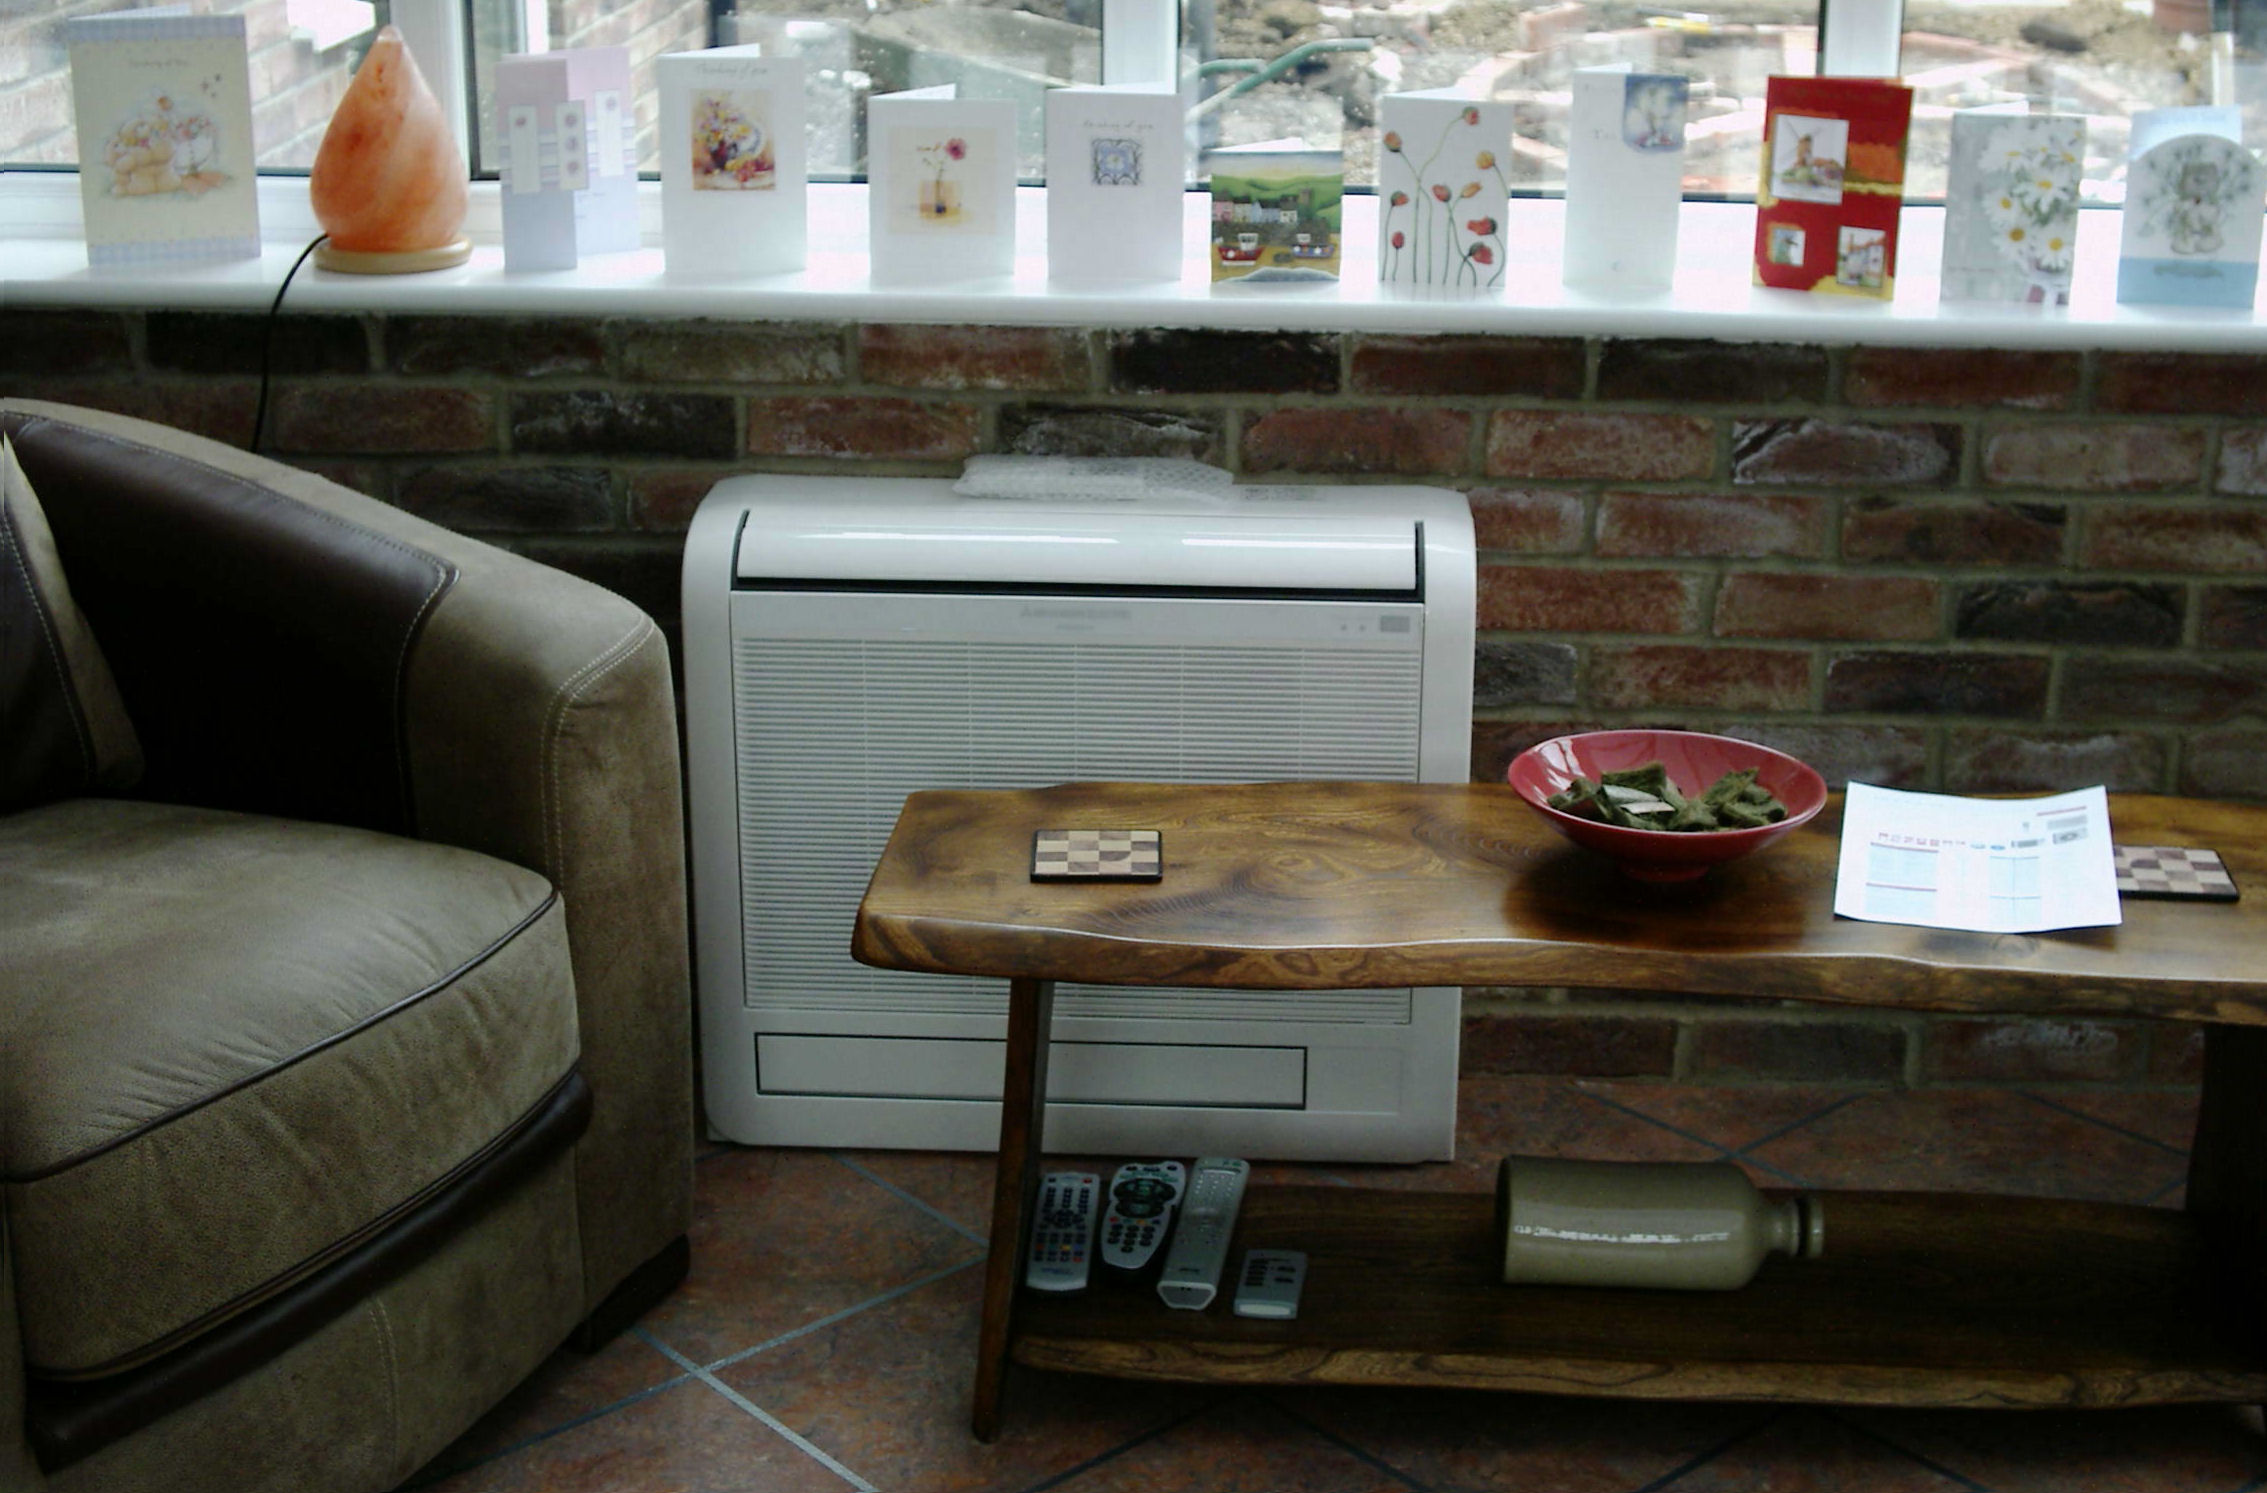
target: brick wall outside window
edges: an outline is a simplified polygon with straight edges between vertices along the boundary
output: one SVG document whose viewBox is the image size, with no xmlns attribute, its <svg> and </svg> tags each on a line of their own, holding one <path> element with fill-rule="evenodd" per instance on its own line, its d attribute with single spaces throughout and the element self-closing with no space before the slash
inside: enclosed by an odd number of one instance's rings
<svg viewBox="0 0 2267 1493">
<path fill-rule="evenodd" d="M 1524 745 L 1570 729 L 1641 724 L 1700 728 L 1766 741 L 1815 763 L 1829 779 L 1954 792 L 2041 792 L 2080 786 L 2267 800 L 2267 359 L 2202 355 L 1745 345 L 1635 340 L 397 315 L 284 317 L 275 328 L 267 449 L 366 492 L 617 588 L 675 627 L 681 535 L 699 498 L 724 475 L 773 471 L 949 476 L 977 452 L 1177 456 L 1225 465 L 1245 480 L 1426 483 L 1467 493 L 1481 545 L 1473 775 L 1487 781 Z M 1489 991 L 1469 996 L 1466 1067 L 1723 1083 L 2021 1083 L 2125 1087 L 2193 1083 L 2201 1057 L 2193 1029 L 2116 1021 L 1928 1017 L 1734 1000 L 1668 1001 L 1629 992 Z M 0 314 L 0 388 L 153 417 L 238 444 L 250 438 L 262 335 L 254 315 L 16 310 Z"/>
</svg>

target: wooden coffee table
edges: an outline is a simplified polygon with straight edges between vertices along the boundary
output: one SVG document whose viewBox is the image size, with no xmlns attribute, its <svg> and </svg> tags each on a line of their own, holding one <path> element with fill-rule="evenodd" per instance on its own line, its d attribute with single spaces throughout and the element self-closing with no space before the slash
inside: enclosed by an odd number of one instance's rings
<svg viewBox="0 0 2267 1493">
<path fill-rule="evenodd" d="M 1003 1117 L 973 1420 L 979 1438 L 996 1435 L 1007 1363 L 1132 1378 L 1448 1386 L 1644 1397 L 2017 1408 L 2267 1399 L 2267 807 L 2112 795 L 2118 841 L 2216 848 L 2248 895 L 2234 905 L 2127 900 L 2121 927 L 2029 936 L 1972 934 L 1836 919 L 1832 907 L 1841 802 L 1775 846 L 1679 889 L 1643 888 L 1557 837 L 1505 787 L 1296 783 L 1223 787 L 1085 783 L 1025 792 L 926 792 L 909 798 L 857 917 L 855 957 L 882 967 L 1010 979 Z M 1487 1196 L 1254 1186 L 1246 1196 L 1230 1263 L 1248 1242 L 1307 1250 L 1311 1261 L 1299 1318 L 1288 1323 L 1167 1309 L 1149 1292 L 1096 1290 L 1062 1299 L 1018 1291 L 1042 1157 L 1047 1035 L 1055 981 L 1285 989 L 1504 984 L 1736 994 L 1897 1009 L 2158 1018 L 2208 1023 L 2207 1068 L 2184 1210 L 1985 1195 L 1838 1191 L 1827 1199 L 1824 1258 L 1773 1262 L 1743 1291 L 1697 1294 L 1505 1286 Z M 1162 831 L 1165 875 L 1157 884 L 1033 884 L 1027 877 L 1034 829 L 1138 827 Z"/>
</svg>

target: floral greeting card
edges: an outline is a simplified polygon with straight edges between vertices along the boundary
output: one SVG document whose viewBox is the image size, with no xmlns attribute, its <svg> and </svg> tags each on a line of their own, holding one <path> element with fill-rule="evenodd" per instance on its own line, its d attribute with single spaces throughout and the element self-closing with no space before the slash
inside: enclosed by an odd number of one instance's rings
<svg viewBox="0 0 2267 1493">
<path fill-rule="evenodd" d="M 1978 110 L 1955 113 L 1952 123 L 1941 297 L 1948 300 L 2016 301 L 2053 305 L 2067 305 L 2074 262 L 2086 128 L 2083 117 L 2017 114 Z"/>
<path fill-rule="evenodd" d="M 1504 162 L 1510 147 L 1512 116 L 1509 104 L 1475 101 L 1454 89 L 1387 94 L 1380 102 L 1378 279 L 1379 283 L 1479 291 L 1500 289 L 1504 273 L 1504 227 L 1509 193 Z"/>
<path fill-rule="evenodd" d="M 999 100 L 958 100 L 953 84 L 872 97 L 868 105 L 868 166 L 872 273 L 876 279 L 970 278 L 1009 274 L 1014 265 L 1016 125 L 1014 104 Z"/>
<path fill-rule="evenodd" d="M 2251 307 L 2255 298 L 2262 234 L 2263 173 L 2257 159 L 2240 143 L 2241 117 L 2233 106 L 2151 110 L 2134 116 L 2131 139 L 2132 159 L 2123 216 L 2117 298 L 2121 302 Z"/>
<path fill-rule="evenodd" d="M 1343 156 L 1339 151 L 1311 149 L 1292 143 L 1226 147 L 1206 154 L 1206 167 L 1211 180 L 1211 228 L 1208 253 L 1212 281 L 1254 284 L 1336 281 L 1339 277 L 1342 224 Z"/>
<path fill-rule="evenodd" d="M 258 257 L 260 247 L 245 20 L 242 15 L 201 16 L 147 11 L 69 20 L 64 28 L 81 162 L 80 183 L 90 264 L 98 265 Z"/>
<path fill-rule="evenodd" d="M 1688 81 L 1679 75 L 1634 72 L 1625 66 L 1578 70 L 1574 73 L 1568 137 L 1564 279 L 1569 283 L 1651 289 L 1668 288 L 1673 277 L 1682 193 Z"/>
<path fill-rule="evenodd" d="M 637 248 L 636 181 L 628 51 L 610 46 L 499 58 L 496 71 L 498 135 L 505 149 L 501 172 L 502 226 L 507 271 L 571 270 L 583 254 L 626 251 Z"/>
<path fill-rule="evenodd" d="M 667 272 L 672 279 L 724 279 L 800 270 L 806 262 L 806 165 L 804 70 L 801 60 L 763 57 L 760 47 L 751 45 L 661 56 L 655 65 L 661 110 L 664 251 Z"/>
<path fill-rule="evenodd" d="M 1892 296 L 1912 91 L 1902 85 L 1877 80 L 1835 77 L 1774 77 L 1768 80 L 1762 174 L 1758 195 L 1753 277 L 1758 285 L 1887 299 Z"/>
<path fill-rule="evenodd" d="M 1053 280 L 1104 282 L 1178 279 L 1183 259 L 1184 122 L 1178 92 L 1161 84 L 1056 88 L 1046 94 L 1048 273 Z"/>
</svg>

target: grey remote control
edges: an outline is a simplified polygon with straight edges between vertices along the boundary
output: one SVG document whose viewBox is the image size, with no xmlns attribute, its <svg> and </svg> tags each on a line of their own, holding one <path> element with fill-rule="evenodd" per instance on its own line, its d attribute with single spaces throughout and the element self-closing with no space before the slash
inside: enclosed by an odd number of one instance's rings
<svg viewBox="0 0 2267 1493">
<path fill-rule="evenodd" d="M 1298 1302 L 1306 1271 L 1307 1257 L 1301 1250 L 1247 1249 L 1233 1302 L 1233 1311 L 1236 1316 L 1272 1319 L 1291 1319 L 1297 1316 Z"/>
<path fill-rule="evenodd" d="M 1096 1221 L 1100 1178 L 1095 1173 L 1047 1173 L 1042 1180 L 1027 1262 L 1026 1285 L 1033 1289 L 1052 1292 L 1070 1292 L 1083 1289 L 1088 1283 Z"/>
<path fill-rule="evenodd" d="M 1138 1274 L 1158 1258 L 1173 1224 L 1175 1209 L 1186 1187 L 1186 1170 L 1179 1161 L 1124 1164 L 1117 1172 L 1110 1185 L 1100 1231 L 1098 1256 L 1105 1269 Z"/>
<path fill-rule="evenodd" d="M 1158 1285 L 1159 1296 L 1172 1308 L 1202 1310 L 1214 1300 L 1249 1171 L 1249 1164 L 1238 1158 L 1200 1158 L 1193 1168 L 1180 1219 Z"/>
</svg>

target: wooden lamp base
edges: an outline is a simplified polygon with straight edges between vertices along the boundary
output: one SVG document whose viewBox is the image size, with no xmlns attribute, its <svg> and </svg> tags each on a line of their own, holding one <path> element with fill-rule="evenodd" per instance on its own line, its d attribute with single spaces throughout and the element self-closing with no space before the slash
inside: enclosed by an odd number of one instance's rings
<svg viewBox="0 0 2267 1493">
<path fill-rule="evenodd" d="M 431 271 L 461 265 L 469 259 L 472 249 L 470 240 L 461 236 L 450 243 L 429 248 L 397 251 L 360 251 L 340 249 L 326 242 L 316 248 L 312 260 L 317 268 L 352 274 L 395 274 Z"/>
</svg>

